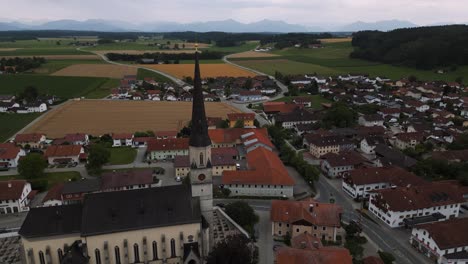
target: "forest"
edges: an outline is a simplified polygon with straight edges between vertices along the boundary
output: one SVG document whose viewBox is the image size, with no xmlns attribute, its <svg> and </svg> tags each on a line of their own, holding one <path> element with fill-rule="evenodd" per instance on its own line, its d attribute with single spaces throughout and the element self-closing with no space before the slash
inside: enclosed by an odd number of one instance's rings
<svg viewBox="0 0 468 264">
<path fill-rule="evenodd" d="M 260 39 L 261 46 L 266 44 L 275 43 L 275 48 L 280 49 L 291 47 L 299 43 L 301 46 L 305 46 L 322 43 L 317 39 L 330 38 L 334 37 L 329 33 L 314 34 L 302 33 L 287 33 L 289 34 L 265 35 Z"/>
<path fill-rule="evenodd" d="M 16 58 L 1 58 L 0 61 L 0 71 L 4 71 L 8 73 L 22 72 L 39 67 L 42 64 L 46 62 L 45 59 L 40 57 L 24 58 L 14 57 Z"/>
<path fill-rule="evenodd" d="M 147 53 L 139 55 L 130 54 L 110 53 L 105 54 L 109 60 L 116 61 L 128 61 L 141 62 L 142 59 L 153 59 L 157 61 L 163 62 L 169 60 L 195 60 L 195 53 L 163 53 L 157 52 L 155 53 Z M 224 53 L 209 51 L 204 51 L 201 53 L 199 53 L 199 59 L 204 60 L 221 59 L 225 55 Z"/>
<path fill-rule="evenodd" d="M 460 65 L 468 65 L 468 26 L 464 25 L 452 25 L 450 26 L 439 26 L 399 29 L 388 32 L 372 31 L 365 31 L 354 33 L 352 43 L 354 50 L 350 55 L 351 58 L 355 58 L 397 65 L 408 66 L 426 70 L 435 69 L 439 67 L 450 67 L 453 69 Z"/>
</svg>

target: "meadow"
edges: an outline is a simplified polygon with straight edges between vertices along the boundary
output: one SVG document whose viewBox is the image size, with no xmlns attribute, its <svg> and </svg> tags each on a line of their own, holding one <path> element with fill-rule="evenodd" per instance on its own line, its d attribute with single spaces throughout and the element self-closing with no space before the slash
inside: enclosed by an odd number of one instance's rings
<svg viewBox="0 0 468 264">
<path fill-rule="evenodd" d="M 18 131 L 24 127 L 35 119 L 41 115 L 39 113 L 23 114 L 18 114 L 0 113 L 0 142 L 4 142 L 11 137 Z"/>
<path fill-rule="evenodd" d="M 200 69 L 202 78 L 217 77 L 229 76 L 230 77 L 252 77 L 256 75 L 252 72 L 244 70 L 238 67 L 228 64 L 201 64 Z M 193 77 L 194 71 L 194 64 L 163 64 L 159 65 L 155 64 L 153 65 L 144 65 L 145 69 L 146 68 L 157 70 L 171 75 L 179 78 L 183 78 L 188 76 Z"/>
</svg>

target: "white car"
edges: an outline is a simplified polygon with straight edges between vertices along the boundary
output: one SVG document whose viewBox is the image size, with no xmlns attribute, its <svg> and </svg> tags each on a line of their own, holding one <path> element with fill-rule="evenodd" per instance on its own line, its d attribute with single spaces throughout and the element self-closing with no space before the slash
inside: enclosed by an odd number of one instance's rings
<svg viewBox="0 0 468 264">
<path fill-rule="evenodd" d="M 177 176 L 175 180 L 178 182 L 180 182 L 182 180 L 180 176 Z"/>
</svg>

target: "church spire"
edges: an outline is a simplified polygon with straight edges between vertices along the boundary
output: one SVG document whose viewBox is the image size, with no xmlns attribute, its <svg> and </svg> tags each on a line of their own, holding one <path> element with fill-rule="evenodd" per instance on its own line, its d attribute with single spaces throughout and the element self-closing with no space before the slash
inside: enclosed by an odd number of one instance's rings
<svg viewBox="0 0 468 264">
<path fill-rule="evenodd" d="M 190 146 L 197 147 L 205 147 L 211 145 L 211 141 L 208 134 L 208 127 L 206 117 L 202 87 L 199 62 L 198 51 L 195 51 L 195 63 L 194 82 L 193 97 L 192 120 L 192 126 L 190 140 Z"/>
</svg>

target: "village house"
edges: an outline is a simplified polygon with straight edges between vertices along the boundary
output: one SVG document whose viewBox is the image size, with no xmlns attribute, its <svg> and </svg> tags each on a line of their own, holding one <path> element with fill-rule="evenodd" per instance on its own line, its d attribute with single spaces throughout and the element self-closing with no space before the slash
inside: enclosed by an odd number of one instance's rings
<svg viewBox="0 0 468 264">
<path fill-rule="evenodd" d="M 328 153 L 338 153 L 342 151 L 350 151 L 354 150 L 355 146 L 353 142 L 347 138 L 342 136 L 326 136 L 322 137 L 312 134 L 308 134 L 304 136 L 305 144 L 309 145 L 309 150 L 312 155 L 317 158 L 321 158 L 324 155 Z"/>
<path fill-rule="evenodd" d="M 96 178 L 97 179 L 87 179 L 76 181 L 65 182 L 62 191 L 61 196 L 62 204 L 66 205 L 82 203 L 86 195 L 100 191 L 101 180 Z"/>
<path fill-rule="evenodd" d="M 8 214 L 22 212 L 29 210 L 29 203 L 31 198 L 31 194 L 35 193 L 31 190 L 31 184 L 23 180 L 9 180 L 5 181 L 0 181 L 0 215 L 4 214 Z"/>
<path fill-rule="evenodd" d="M 313 113 L 308 110 L 304 109 L 296 109 L 295 111 L 288 113 L 279 114 L 274 117 L 273 118 L 273 124 L 279 124 L 284 128 L 289 129 L 293 129 L 296 125 L 301 124 L 309 124 L 318 122 L 320 119 L 319 115 Z"/>
<path fill-rule="evenodd" d="M 43 102 L 37 101 L 35 102 L 29 103 L 24 105 L 24 106 L 27 110 L 28 113 L 41 113 L 47 111 L 47 104 Z"/>
<path fill-rule="evenodd" d="M 11 111 L 11 109 L 19 108 L 21 106 L 17 103 L 13 102 L 1 102 L 0 100 L 0 111 L 1 113 L 5 113 Z"/>
<path fill-rule="evenodd" d="M 340 205 L 328 203 L 319 203 L 310 198 L 309 199 L 300 201 L 286 200 L 273 200 L 271 207 L 270 217 L 272 224 L 272 235 L 278 238 L 289 235 L 292 239 L 307 232 L 307 233 L 319 239 L 326 241 L 335 241 L 343 239 L 344 230 L 341 225 L 341 217 L 343 210 Z"/>
<path fill-rule="evenodd" d="M 468 263 L 468 218 L 462 218 L 460 219 L 451 219 L 447 221 L 430 223 L 415 226 L 412 230 L 410 240 L 411 245 L 434 262 L 439 264 L 460 263 Z"/>
<path fill-rule="evenodd" d="M 37 149 L 42 148 L 46 140 L 46 136 L 43 134 L 32 133 L 34 134 L 17 134 L 14 139 L 13 141 L 15 144 L 27 149 L 28 147 L 32 149 Z"/>
<path fill-rule="evenodd" d="M 8 169 L 9 168 L 15 168 L 19 165 L 19 160 L 21 157 L 26 155 L 24 150 L 19 147 L 18 147 L 12 143 L 0 143 L 0 169 L 4 168 Z"/>
<path fill-rule="evenodd" d="M 425 112 L 429 110 L 430 108 L 430 106 L 419 101 L 407 101 L 405 104 L 406 107 L 410 108 L 414 108 L 416 111 L 421 112 Z"/>
<path fill-rule="evenodd" d="M 374 191 L 370 196 L 369 205 L 369 211 L 392 228 L 404 226 L 406 221 L 411 220 L 413 221 L 418 218 L 433 215 L 437 220 L 441 220 L 439 216 L 443 219 L 457 218 L 459 214 L 460 204 L 465 202 L 463 195 L 455 184 L 451 182 L 433 182 L 422 185 L 414 186 L 398 187 L 387 189 Z"/>
<path fill-rule="evenodd" d="M 322 156 L 321 166 L 321 170 L 323 171 L 326 176 L 333 178 L 339 178 L 341 177 L 350 171 L 354 170 L 358 166 L 364 162 L 363 158 L 357 153 L 353 151 L 348 152 L 334 153 L 328 153 Z"/>
<path fill-rule="evenodd" d="M 311 99 L 307 97 L 294 97 L 293 101 L 295 104 L 302 105 L 305 107 L 311 107 L 312 105 L 312 99 Z"/>
<path fill-rule="evenodd" d="M 400 186 L 401 187 L 405 187 L 409 185 L 420 185 L 426 183 L 423 179 L 410 172 L 395 166 L 389 167 L 365 167 L 356 169 L 343 177 L 342 188 L 345 193 L 356 199 L 367 198 L 372 191 L 376 190 L 392 188 Z"/>
<path fill-rule="evenodd" d="M 375 149 L 378 145 L 383 144 L 385 144 L 385 139 L 381 136 L 368 136 L 361 140 L 360 145 L 360 150 L 364 153 L 370 155 L 376 154 L 375 153 Z"/>
<path fill-rule="evenodd" d="M 66 134 L 65 137 L 57 139 L 56 139 L 51 143 L 55 145 L 69 144 L 76 145 L 80 145 L 84 146 L 88 144 L 89 142 L 89 135 L 82 133 L 77 133 L 73 134 Z"/>
<path fill-rule="evenodd" d="M 240 91 L 238 97 L 237 95 L 236 100 L 243 102 L 252 102 L 259 101 L 263 100 L 263 97 L 261 91 Z"/>
<path fill-rule="evenodd" d="M 363 115 L 359 117 L 358 121 L 359 125 L 367 127 L 378 126 L 383 126 L 384 124 L 384 120 L 380 115 L 376 114 L 372 115 Z"/>
<path fill-rule="evenodd" d="M 155 140 L 157 138 L 153 137 L 134 137 L 133 142 L 133 147 L 146 147 L 149 141 Z"/>
<path fill-rule="evenodd" d="M 240 122 L 243 124 L 242 127 L 254 127 L 255 113 L 229 113 L 227 115 L 229 123 L 229 127 L 233 128 L 234 127 Z"/>
<path fill-rule="evenodd" d="M 189 146 L 189 142 L 188 138 L 169 138 L 167 139 L 153 140 L 148 142 L 147 153 L 147 158 L 150 160 L 173 160 L 177 156 L 183 156 L 188 155 Z"/>
<path fill-rule="evenodd" d="M 130 133 L 121 133 L 117 134 L 112 134 L 113 143 L 112 147 L 113 147 L 132 146 L 133 144 L 134 135 Z"/>
<path fill-rule="evenodd" d="M 390 147 L 384 144 L 381 144 L 376 146 L 374 150 L 377 158 L 373 160 L 374 166 L 379 167 L 390 165 L 398 166 L 404 168 L 409 168 L 414 166 L 417 162 L 416 160 L 406 155 L 400 151 L 396 149 Z"/>
<path fill-rule="evenodd" d="M 260 147 L 247 153 L 247 170 L 227 171 L 222 172 L 222 184 L 231 191 L 231 196 L 253 196 L 276 197 L 293 197 L 293 191 L 294 181 L 290 176 L 282 162 L 276 154 L 266 148 Z"/>
<path fill-rule="evenodd" d="M 48 161 L 49 165 L 70 164 L 78 164 L 85 154 L 84 149 L 81 145 L 51 145 L 45 150 L 44 156 Z"/>
<path fill-rule="evenodd" d="M 398 108 L 383 108 L 378 111 L 378 115 L 379 114 L 384 118 L 388 117 L 389 116 L 395 118 L 399 118 L 401 113 L 401 110 Z"/>
<path fill-rule="evenodd" d="M 177 137 L 177 131 L 158 131 L 154 133 L 156 134 L 155 135 L 156 139 L 176 139 Z"/>
<path fill-rule="evenodd" d="M 51 187 L 47 192 L 47 193 L 42 200 L 42 206 L 46 207 L 49 206 L 59 206 L 63 204 L 62 198 L 62 194 L 65 183 L 61 182 L 60 182 Z"/>
<path fill-rule="evenodd" d="M 212 148 L 211 158 L 212 174 L 214 176 L 221 176 L 224 171 L 236 171 L 237 167 L 237 163 L 236 161 L 239 154 L 236 148 L 230 147 L 228 148 Z M 189 156 L 177 156 L 174 158 L 175 178 L 179 177 L 184 178 L 190 173 L 191 167 L 190 163 Z"/>
<path fill-rule="evenodd" d="M 401 133 L 396 136 L 396 139 L 394 145 L 397 149 L 404 150 L 408 148 L 415 148 L 416 145 L 422 143 L 424 138 L 423 134 L 418 132 L 410 132 L 406 133 Z"/>
<path fill-rule="evenodd" d="M 106 192 L 111 191 L 132 190 L 146 188 L 156 187 L 157 185 L 154 181 L 153 177 L 153 173 L 152 169 L 145 169 L 141 170 L 118 171 L 106 172 L 101 175 L 100 191 Z"/>
<path fill-rule="evenodd" d="M 296 109 L 300 109 L 304 108 L 303 105 L 298 105 L 293 103 L 277 102 L 267 102 L 263 103 L 263 109 L 265 114 L 269 115 L 273 115 L 281 113 L 290 113 L 296 110 Z"/>
</svg>

